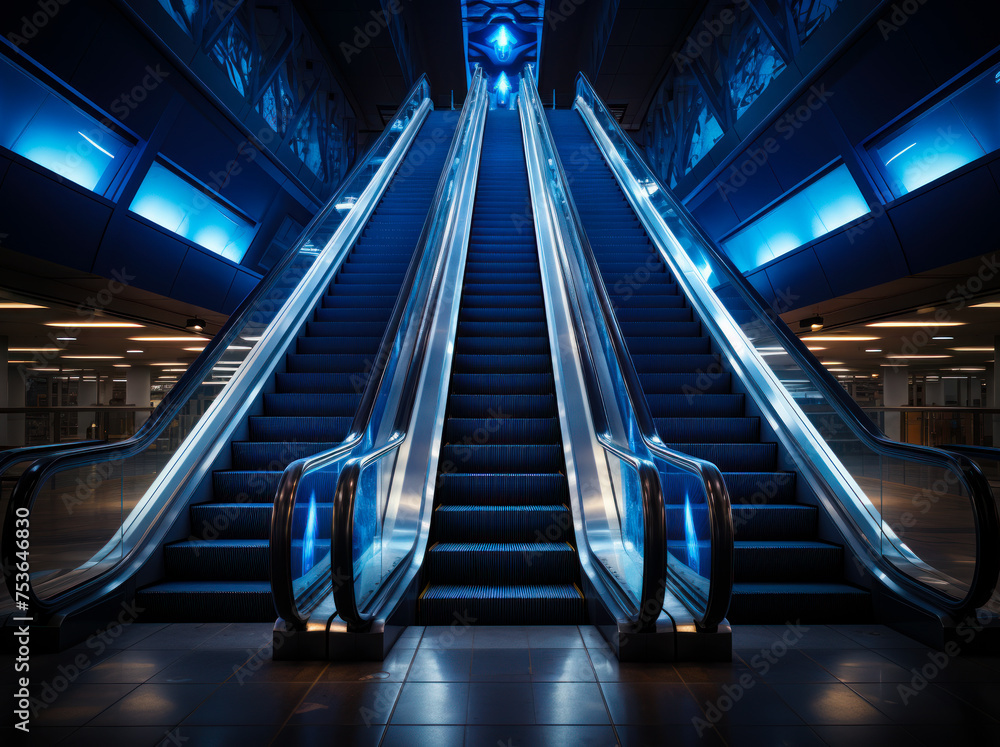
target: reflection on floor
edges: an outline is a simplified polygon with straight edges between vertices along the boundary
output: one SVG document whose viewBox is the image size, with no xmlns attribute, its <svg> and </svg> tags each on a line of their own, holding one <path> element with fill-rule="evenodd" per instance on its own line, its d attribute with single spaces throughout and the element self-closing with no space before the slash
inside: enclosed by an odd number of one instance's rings
<svg viewBox="0 0 1000 747">
<path fill-rule="evenodd" d="M 50 703 L 33 718 L 32 744 L 223 745 L 456 745 L 810 745 L 946 745 L 994 742 L 1000 730 L 995 703 L 1000 701 L 1000 657 L 947 657 L 881 626 L 739 626 L 734 629 L 734 658 L 731 664 L 619 664 L 592 627 L 410 628 L 386 662 L 349 664 L 272 662 L 268 624 L 133 624 L 56 655 L 33 658 L 34 696 Z M 13 684 L 13 661 L 0 659 L 5 684 Z M 11 708 L 0 711 L 5 733 L 10 733 Z"/>
</svg>

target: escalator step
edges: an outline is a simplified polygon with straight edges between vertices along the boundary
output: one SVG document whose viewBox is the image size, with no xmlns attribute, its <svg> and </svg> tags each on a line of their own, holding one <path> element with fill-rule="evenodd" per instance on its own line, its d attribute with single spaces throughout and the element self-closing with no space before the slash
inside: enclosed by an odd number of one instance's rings
<svg viewBox="0 0 1000 747">
<path fill-rule="evenodd" d="M 559 474 L 439 474 L 435 496 L 442 505 L 547 505 L 568 503 L 568 489 L 566 476 Z"/>
<path fill-rule="evenodd" d="M 435 539 L 440 542 L 484 542 L 488 541 L 505 542 L 567 542 L 572 534 L 572 516 L 567 506 L 541 505 L 507 506 L 477 505 L 440 505 L 435 512 Z"/>
<path fill-rule="evenodd" d="M 552 625 L 563 624 L 576 624 L 585 617 L 584 599 L 577 587 L 572 585 L 526 585 L 522 586 L 443 585 L 426 588 L 419 601 L 422 619 L 429 625 L 451 625 L 458 619 L 466 624 L 483 625 L 522 625 L 543 623 Z"/>
</svg>

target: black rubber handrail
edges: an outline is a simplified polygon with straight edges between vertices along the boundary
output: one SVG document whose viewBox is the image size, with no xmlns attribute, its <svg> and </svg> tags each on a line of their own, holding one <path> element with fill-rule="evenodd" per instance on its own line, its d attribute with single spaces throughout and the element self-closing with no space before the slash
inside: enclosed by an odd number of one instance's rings
<svg viewBox="0 0 1000 747">
<path fill-rule="evenodd" d="M 917 462 L 956 472 L 965 482 L 973 508 L 977 549 L 976 565 L 968 593 L 960 601 L 918 581 L 888 562 L 881 563 L 881 569 L 892 575 L 893 579 L 929 604 L 949 613 L 961 616 L 975 610 L 990 598 L 1000 576 L 1000 518 L 987 480 L 979 467 L 966 457 L 939 449 L 892 441 L 882 434 L 860 406 L 820 363 L 737 268 L 722 249 L 705 232 L 683 204 L 663 185 L 638 148 L 605 109 L 606 118 L 628 149 L 631 156 L 645 167 L 649 176 L 671 205 L 678 218 L 698 240 L 725 274 L 726 279 L 758 318 L 763 320 L 769 330 L 822 393 L 859 439 L 871 449 L 882 456 Z M 582 72 L 577 75 L 578 88 L 582 83 L 596 102 L 604 105 L 586 75 Z"/>
<path fill-rule="evenodd" d="M 657 500 L 647 500 L 644 492 L 644 527 L 647 533 L 657 526 L 659 536 L 647 537 L 644 553 L 657 552 L 657 563 L 644 564 L 641 611 L 655 605 L 654 594 L 658 594 L 661 608 L 668 580 L 692 612 L 696 614 L 699 627 L 713 631 L 724 619 L 729 606 L 734 580 L 734 530 L 729 496 L 721 472 L 714 463 L 669 449 L 660 439 L 637 373 L 625 342 L 594 254 L 571 192 L 568 179 L 530 72 L 520 77 L 533 82 L 522 86 L 536 111 L 541 136 L 546 139 L 553 158 L 552 167 L 561 183 L 579 250 L 588 270 L 608 336 L 642 440 L 651 453 L 678 469 L 697 475 L 701 479 L 706 493 L 710 534 L 710 566 L 709 593 L 705 599 L 685 579 L 671 573 L 666 536 L 666 510 L 658 470 L 650 463 L 657 478 Z M 604 409 L 603 398 L 591 354 L 581 356 L 592 413 L 599 413 L 594 427 L 605 447 L 614 442 Z M 590 348 L 590 340 L 579 319 L 574 315 L 577 336 Z M 564 280 L 571 296 L 578 295 L 568 275 Z M 647 613 L 642 622 L 647 626 L 654 624 Z"/>
<path fill-rule="evenodd" d="M 295 243 L 244 300 L 196 359 L 147 420 L 132 437 L 123 441 L 82 448 L 70 448 L 35 460 L 25 471 L 17 483 L 11 496 L 8 511 L 27 508 L 29 512 L 43 483 L 53 472 L 108 461 L 126 459 L 147 449 L 173 421 L 210 375 L 212 369 L 246 325 L 252 322 L 260 304 L 267 303 L 269 295 L 299 255 L 301 248 L 333 210 L 360 171 L 368 166 L 368 159 L 390 136 L 391 122 L 347 175 L 334 195 L 306 226 Z M 32 607 L 45 613 L 73 601 L 100 577 L 93 577 L 53 600 L 42 600 L 30 589 Z M 0 563 L 12 563 L 15 548 L 5 532 L 0 547 Z M 421 75 L 403 100 L 402 109 L 421 88 L 430 89 L 425 75 Z M 8 579 L 8 587 L 13 583 L 11 575 Z"/>
<path fill-rule="evenodd" d="M 342 468 L 333 502 L 331 542 L 331 572 L 318 577 L 297 597 L 293 586 L 291 560 L 293 515 L 299 485 L 303 476 L 345 455 L 358 446 L 370 431 L 375 404 L 391 382 L 387 378 L 392 351 L 407 331 L 413 318 L 421 319 L 416 341 L 406 361 L 406 375 L 387 446 L 402 442 L 411 416 L 421 366 L 413 363 L 423 360 L 429 333 L 429 308 L 437 297 L 443 270 L 442 242 L 431 252 L 427 251 L 432 232 L 440 219 L 439 214 L 450 195 L 445 194 L 450 170 L 465 136 L 477 89 L 485 86 L 485 73 L 477 66 L 453 139 L 392 316 L 381 345 L 375 368 L 369 379 L 363 398 L 345 441 L 333 449 L 295 461 L 285 468 L 276 497 L 271 526 L 271 582 L 276 608 L 280 617 L 293 627 L 302 627 L 317 603 L 332 591 L 339 617 L 356 627 L 362 626 L 369 620 L 358 609 L 353 582 L 353 556 L 344 565 L 342 552 L 352 555 L 354 503 L 360 464 L 368 461 L 365 454 L 351 459 Z M 419 308 L 406 313 L 416 284 Z M 344 535 L 348 536 L 347 545 L 342 545 Z"/>
</svg>

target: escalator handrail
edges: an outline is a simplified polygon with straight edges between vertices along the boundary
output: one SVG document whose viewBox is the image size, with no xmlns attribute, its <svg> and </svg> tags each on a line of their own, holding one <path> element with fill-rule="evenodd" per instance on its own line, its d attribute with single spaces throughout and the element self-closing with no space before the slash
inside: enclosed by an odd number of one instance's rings
<svg viewBox="0 0 1000 747">
<path fill-rule="evenodd" d="M 64 443 L 49 444 L 15 448 L 0 452 L 0 479 L 12 467 L 17 464 L 29 461 L 33 462 L 39 458 L 64 451 L 68 449 L 90 448 L 102 444 L 108 443 L 108 439 L 94 439 L 73 442 L 72 446 Z"/>
<path fill-rule="evenodd" d="M 929 603 L 936 604 L 949 613 L 961 615 L 977 608 L 990 598 L 1000 576 L 1000 546 L 994 541 L 1000 531 L 1000 518 L 987 480 L 979 467 L 967 457 L 940 449 L 892 441 L 882 434 L 858 404 L 809 351 L 803 341 L 791 332 L 775 311 L 701 227 L 685 207 L 661 182 L 640 151 L 605 108 L 606 117 L 631 155 L 646 171 L 648 177 L 669 200 L 678 217 L 725 273 L 728 281 L 740 294 L 744 301 L 821 391 L 858 438 L 881 456 L 919 462 L 955 472 L 965 481 L 973 509 L 977 548 L 977 562 L 968 593 L 959 602 L 900 571 L 891 563 L 881 563 L 882 570 L 891 573 L 893 578 Z M 585 73 L 579 72 L 576 87 L 586 89 L 594 102 L 605 107 Z"/>
<path fill-rule="evenodd" d="M 27 468 L 16 484 L 9 503 L 8 512 L 27 509 L 30 515 L 36 497 L 44 481 L 54 472 L 75 467 L 128 458 L 147 449 L 180 413 L 183 408 L 209 375 L 212 369 L 250 319 L 260 303 L 264 302 L 316 229 L 335 207 L 355 178 L 390 135 L 395 122 L 399 121 L 404 108 L 415 95 L 422 94 L 421 101 L 430 101 L 430 90 L 426 75 L 421 75 L 406 96 L 393 118 L 362 158 L 358 160 L 331 199 L 309 222 L 292 246 L 243 301 L 146 421 L 133 436 L 122 441 L 80 448 L 67 448 L 37 459 Z M 8 536 L 6 522 L 0 547 L 0 562 L 12 563 L 14 551 L 13 535 Z M 53 606 L 39 599 L 31 589 L 30 594 L 32 605 L 44 612 Z M 65 602 L 75 589 L 60 594 L 59 602 Z M 82 586 L 89 586 L 96 578 L 83 582 Z M 13 582 L 12 574 L 7 580 L 9 587 Z"/>
<path fill-rule="evenodd" d="M 308 620 L 309 612 L 295 598 L 291 571 L 292 519 L 301 477 L 326 466 L 374 440 L 372 416 L 375 401 L 392 386 L 387 377 L 390 354 L 407 334 L 415 319 L 420 323 L 415 341 L 405 362 L 406 372 L 391 431 L 385 442 L 349 459 L 340 473 L 333 503 L 331 542 L 331 574 L 313 585 L 302 599 L 311 606 L 332 590 L 339 617 L 358 627 L 372 618 L 360 613 L 354 593 L 352 548 L 354 505 L 358 478 L 364 466 L 405 440 L 428 341 L 431 311 L 443 277 L 443 240 L 431 245 L 435 229 L 440 225 L 454 194 L 446 194 L 450 171 L 468 137 L 474 113 L 486 87 L 484 70 L 477 65 L 461 115 L 404 282 L 377 360 L 378 372 L 369 378 L 370 401 L 366 409 L 359 408 L 351 427 L 353 439 L 331 450 L 295 461 L 286 468 L 276 497 L 271 529 L 272 589 L 279 615 L 293 626 L 300 626 Z M 413 308 L 408 315 L 403 314 L 410 303 L 414 284 L 418 288 Z M 346 534 L 347 544 L 341 542 Z"/>
<path fill-rule="evenodd" d="M 726 618 L 733 585 L 734 530 L 729 496 L 721 472 L 714 463 L 670 449 L 660 439 L 637 373 L 625 342 L 588 237 L 569 187 L 569 181 L 535 87 L 529 84 L 521 87 L 529 92 L 528 99 L 539 114 L 540 135 L 548 141 L 553 157 L 552 166 L 562 184 L 576 241 L 571 241 L 589 271 L 609 339 L 643 443 L 650 452 L 676 468 L 698 476 L 705 487 L 711 536 L 709 593 L 703 608 L 682 579 L 673 577 L 673 586 L 682 592 L 682 598 L 696 615 L 699 627 L 713 629 Z M 670 570 L 666 537 L 666 510 L 658 471 L 653 467 L 658 480 L 656 501 L 647 501 L 644 493 L 644 522 L 647 534 L 654 527 L 659 527 L 660 536 L 649 537 L 644 551 L 650 554 L 651 563 L 644 558 L 642 587 L 644 604 L 658 592 L 661 606 Z M 614 442 L 604 409 L 604 400 L 591 357 L 585 354 L 582 361 L 592 410 L 600 419 L 594 422 L 597 436 L 605 448 L 612 448 L 620 458 L 629 446 Z M 578 338 L 590 343 L 585 327 L 580 329 L 581 320 L 573 315 Z M 572 280 L 565 275 L 566 290 L 575 297 Z M 528 73 L 521 78 L 535 80 Z"/>
<path fill-rule="evenodd" d="M 436 253 L 425 251 L 443 197 L 448 169 L 455 147 L 461 138 L 462 124 L 460 120 L 424 222 L 376 356 L 357 410 L 345 440 L 333 448 L 293 461 L 284 470 L 275 496 L 270 533 L 271 587 L 278 615 L 292 626 L 301 626 L 307 621 L 312 607 L 330 591 L 332 578 L 323 576 L 298 601 L 293 586 L 291 557 L 293 512 L 298 499 L 298 488 L 302 477 L 345 456 L 359 444 L 369 430 L 376 401 L 386 385 L 385 377 L 391 361 L 391 353 L 408 328 L 409 319 L 403 317 L 410 300 L 419 274 L 421 286 L 438 259 Z M 301 609 L 303 601 L 311 609 Z"/>
</svg>

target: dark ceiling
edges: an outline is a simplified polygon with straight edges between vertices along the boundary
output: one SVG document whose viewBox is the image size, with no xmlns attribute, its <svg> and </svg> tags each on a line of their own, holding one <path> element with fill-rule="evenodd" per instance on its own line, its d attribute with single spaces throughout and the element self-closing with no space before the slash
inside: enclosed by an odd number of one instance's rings
<svg viewBox="0 0 1000 747">
<path fill-rule="evenodd" d="M 611 108 L 624 108 L 622 122 L 626 129 L 639 129 L 658 86 L 670 67 L 673 52 L 689 33 L 705 0 L 592 0 L 588 2 L 549 0 L 543 29 L 539 87 L 544 101 L 551 101 L 551 91 L 556 88 L 558 106 L 571 105 L 576 75 L 583 69 Z M 460 0 L 399 0 L 398 28 L 405 53 L 398 53 L 387 24 L 379 23 L 383 5 L 377 0 L 301 0 L 302 6 L 358 112 L 361 131 L 381 132 L 384 118 L 399 105 L 417 74 L 427 73 L 436 107 L 447 106 L 453 89 L 458 105 L 464 100 L 467 85 Z M 368 36 L 364 30 L 366 25 L 379 31 Z M 401 57 L 408 62 L 408 70 L 401 63 Z"/>
<path fill-rule="evenodd" d="M 603 18 L 610 13 L 611 0 L 582 4 L 577 12 L 560 20 L 553 18 L 544 26 L 539 86 L 543 101 L 551 102 L 551 90 L 556 88 L 557 106 L 568 106 L 573 99 L 576 74 L 582 70 L 593 82 L 598 93 L 612 110 L 623 107 L 622 126 L 628 130 L 638 129 L 644 120 L 650 104 L 672 61 L 672 54 L 686 38 L 706 0 L 620 0 L 606 43 L 596 37 Z"/>
</svg>

